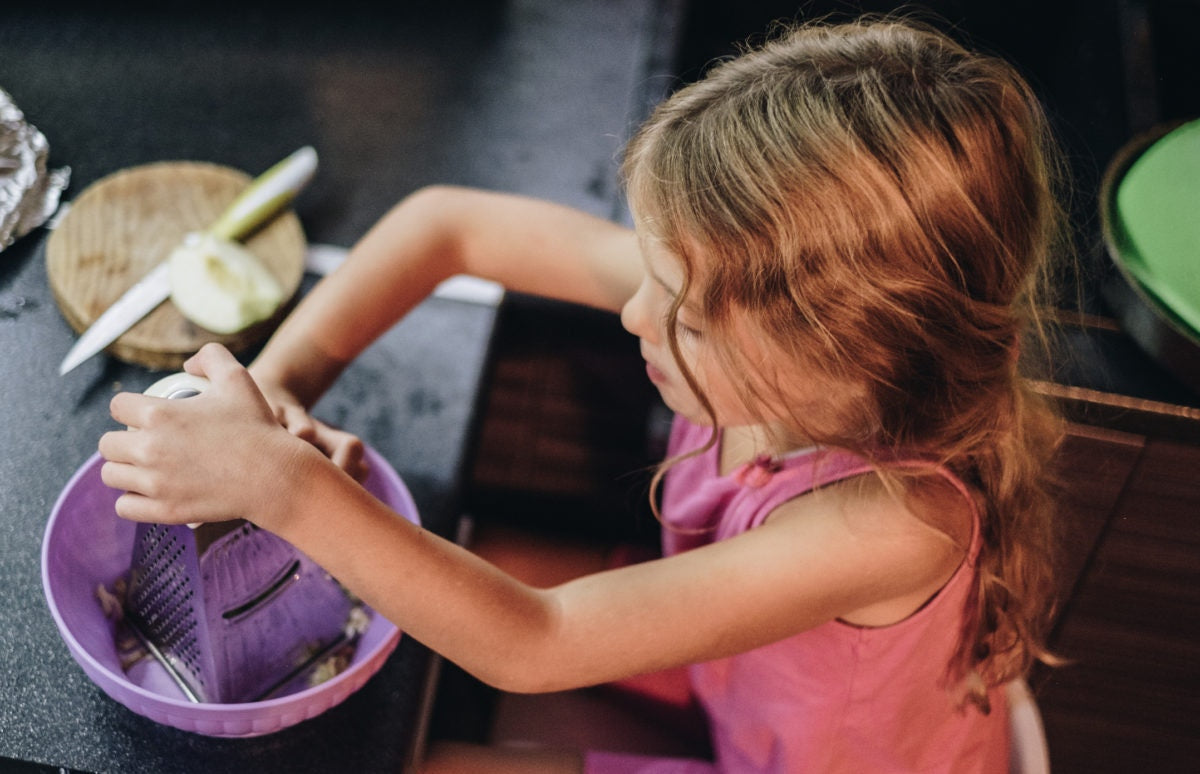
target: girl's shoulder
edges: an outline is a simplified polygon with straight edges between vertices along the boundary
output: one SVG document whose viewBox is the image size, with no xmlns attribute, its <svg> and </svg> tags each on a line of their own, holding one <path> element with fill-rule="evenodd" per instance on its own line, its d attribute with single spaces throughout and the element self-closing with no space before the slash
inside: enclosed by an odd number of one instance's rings
<svg viewBox="0 0 1200 774">
<path fill-rule="evenodd" d="M 951 474 L 933 469 L 920 476 L 894 480 L 864 465 L 849 476 L 817 485 L 812 488 L 778 504 L 770 514 L 769 521 L 794 514 L 814 518 L 836 518 L 844 521 L 849 527 L 888 532 L 933 529 L 965 547 L 969 545 L 978 508 L 975 493 Z"/>
<path fill-rule="evenodd" d="M 901 489 L 875 473 L 866 473 L 825 485 L 775 506 L 763 526 L 775 532 L 777 539 L 788 542 L 821 541 L 821 550 L 845 565 L 850 575 L 860 577 L 862 604 L 838 617 L 855 624 L 879 626 L 902 620 L 935 595 L 970 557 L 977 525 L 976 506 L 968 490 L 942 475 L 925 476 Z"/>
<path fill-rule="evenodd" d="M 894 480 L 881 473 L 867 469 L 855 475 L 819 485 L 808 491 L 778 504 L 767 517 L 768 521 L 786 518 L 834 519 L 856 534 L 881 536 L 907 534 L 938 536 L 938 540 L 948 540 L 965 552 L 970 548 L 980 509 L 976 493 L 946 470 L 931 468 L 921 476 Z"/>
<path fill-rule="evenodd" d="M 912 482 L 903 497 L 906 510 L 921 524 L 945 536 L 966 551 L 970 550 L 979 525 L 979 518 L 983 510 L 980 494 L 968 486 L 952 474 L 943 469 Z"/>
</svg>

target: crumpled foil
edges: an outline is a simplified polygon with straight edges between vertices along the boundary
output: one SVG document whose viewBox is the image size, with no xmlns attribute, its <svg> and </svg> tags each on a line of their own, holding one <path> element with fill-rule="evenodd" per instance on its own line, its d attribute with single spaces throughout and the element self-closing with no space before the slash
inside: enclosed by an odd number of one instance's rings
<svg viewBox="0 0 1200 774">
<path fill-rule="evenodd" d="M 57 209 L 61 194 L 69 182 L 70 169 L 66 167 L 48 171 L 46 163 L 49 147 L 43 134 L 24 120 L 24 114 L 14 103 L 8 93 L 0 88 L 0 251 L 9 246 L 17 239 L 45 222 Z"/>
</svg>

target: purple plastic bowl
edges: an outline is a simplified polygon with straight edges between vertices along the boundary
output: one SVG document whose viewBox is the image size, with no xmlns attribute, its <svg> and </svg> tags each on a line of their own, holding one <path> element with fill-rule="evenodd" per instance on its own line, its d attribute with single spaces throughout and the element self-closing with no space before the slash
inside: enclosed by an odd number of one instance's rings
<svg viewBox="0 0 1200 774">
<path fill-rule="evenodd" d="M 191 703 L 177 690 L 157 663 L 147 668 L 162 671 L 163 680 L 147 679 L 136 684 L 121 670 L 114 643 L 114 624 L 103 615 L 95 590 L 101 584 L 111 587 L 114 580 L 128 570 L 136 525 L 116 516 L 114 506 L 119 492 L 106 486 L 99 477 L 103 460 L 97 453 L 84 463 L 71 478 L 53 507 L 42 545 L 42 581 L 49 609 L 69 650 L 86 674 L 109 696 L 135 712 L 163 724 L 204 735 L 224 737 L 249 737 L 271 733 L 316 716 L 343 701 L 377 672 L 399 642 L 400 632 L 393 623 L 374 612 L 349 667 L 333 678 L 312 688 L 277 698 L 237 704 Z M 365 485 L 369 491 L 409 521 L 420 523 L 412 497 L 395 470 L 376 451 L 367 447 L 365 457 L 371 471 Z"/>
</svg>

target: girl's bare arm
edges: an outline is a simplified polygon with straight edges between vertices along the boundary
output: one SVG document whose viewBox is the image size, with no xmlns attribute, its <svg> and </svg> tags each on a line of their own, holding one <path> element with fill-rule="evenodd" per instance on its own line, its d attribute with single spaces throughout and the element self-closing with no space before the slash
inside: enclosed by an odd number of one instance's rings
<svg viewBox="0 0 1200 774">
<path fill-rule="evenodd" d="M 597 683 L 645 671 L 730 655 L 895 599 L 924 599 L 944 583 L 962 558 L 963 549 L 891 498 L 882 487 L 830 486 L 786 504 L 764 525 L 732 539 L 661 560 L 587 576 L 550 589 L 538 589 L 522 583 L 465 550 L 395 516 L 313 446 L 294 437 L 278 424 L 249 375 L 227 351 L 211 344 L 187 365 L 190 371 L 209 377 L 212 387 L 188 401 L 166 401 L 124 392 L 114 398 L 111 411 L 116 420 L 139 430 L 107 433 L 101 440 L 104 482 L 124 491 L 116 506 L 124 518 L 161 522 L 209 521 L 237 513 L 288 539 L 402 629 L 491 684 L 513 691 L 545 691 Z"/>
<path fill-rule="evenodd" d="M 672 557 L 583 577 L 550 589 L 535 589 L 514 580 L 469 552 L 399 520 L 342 481 L 313 458 L 300 504 L 273 526 L 413 636 L 490 684 L 512 691 L 551 691 L 598 683 L 648 671 L 726 656 L 774 641 L 877 604 L 903 597 L 915 599 L 913 610 L 944 583 L 962 558 L 961 551 L 882 493 L 865 498 L 829 487 L 822 495 L 801 499 L 784 514 L 741 536 Z"/>
<path fill-rule="evenodd" d="M 356 355 L 433 291 L 439 282 L 459 272 L 493 280 L 510 289 L 615 310 L 634 292 L 642 274 L 637 242 L 632 231 L 573 209 L 519 196 L 453 187 L 430 187 L 412 194 L 389 212 L 354 246 L 344 264 L 318 284 L 301 302 L 268 343 L 250 368 L 260 384 L 280 386 L 309 408 Z"/>
</svg>

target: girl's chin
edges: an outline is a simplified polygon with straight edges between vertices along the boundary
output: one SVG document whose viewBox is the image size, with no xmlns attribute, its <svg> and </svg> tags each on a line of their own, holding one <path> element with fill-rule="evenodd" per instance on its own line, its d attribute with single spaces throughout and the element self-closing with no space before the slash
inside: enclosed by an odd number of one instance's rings
<svg viewBox="0 0 1200 774">
<path fill-rule="evenodd" d="M 690 390 L 680 388 L 678 382 L 647 361 L 646 369 L 649 380 L 653 383 L 667 407 L 677 414 L 681 415 L 693 424 L 700 426 L 713 426 L 713 421 Z"/>
<path fill-rule="evenodd" d="M 708 413 L 693 400 L 687 401 L 674 400 L 672 396 L 660 388 L 660 395 L 668 408 L 675 413 L 683 417 L 693 424 L 699 426 L 712 426 L 713 422 Z"/>
</svg>

